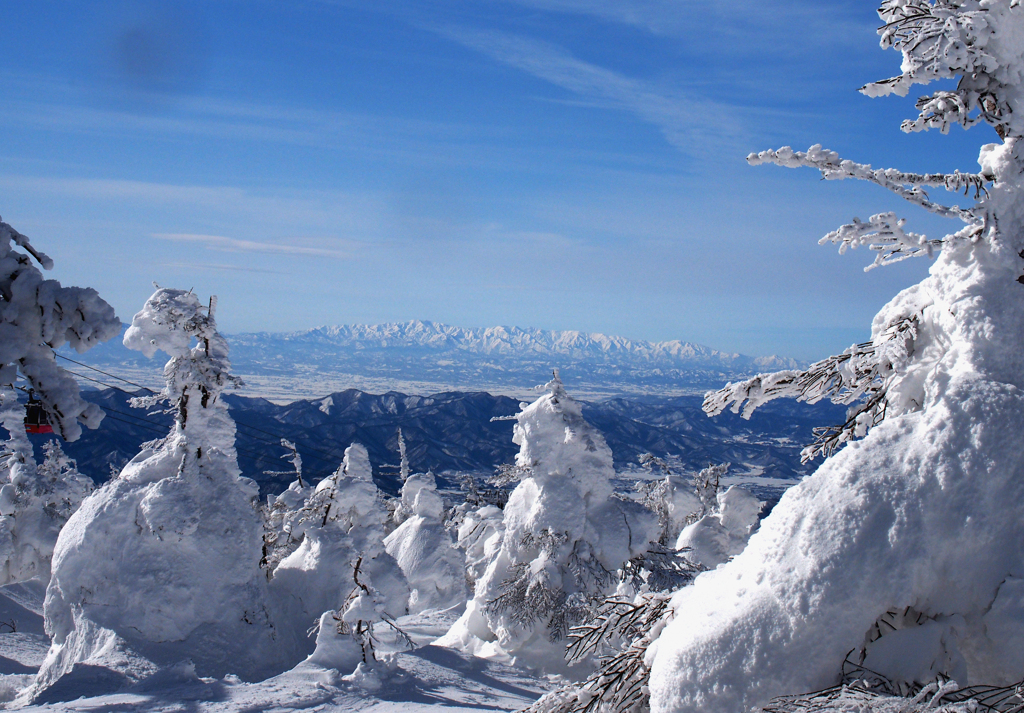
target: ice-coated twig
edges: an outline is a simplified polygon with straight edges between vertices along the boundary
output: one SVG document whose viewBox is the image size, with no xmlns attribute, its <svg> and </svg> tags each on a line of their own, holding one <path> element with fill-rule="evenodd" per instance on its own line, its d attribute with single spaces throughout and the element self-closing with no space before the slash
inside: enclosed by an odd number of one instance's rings
<svg viewBox="0 0 1024 713">
<path fill-rule="evenodd" d="M 1001 138 L 1018 134 L 1019 122 L 1011 104 L 1011 87 L 1003 82 L 1007 75 L 999 73 L 1000 63 L 986 48 L 988 39 L 993 32 L 989 10 L 976 1 L 952 0 L 883 0 L 878 12 L 885 24 L 879 29 L 882 49 L 895 49 L 903 54 L 902 72 L 899 76 L 868 84 L 860 91 L 873 98 L 894 93 L 905 97 L 912 86 L 943 79 L 960 79 L 954 91 L 942 90 L 920 98 L 916 104 L 919 114 L 917 120 L 903 122 L 902 129 L 905 133 L 936 128 L 946 134 L 952 124 L 959 124 L 966 129 L 983 122 L 993 126 Z M 1020 4 L 1015 0 L 1009 6 L 1014 9 Z"/>
<path fill-rule="evenodd" d="M 601 658 L 598 669 L 581 684 L 570 684 L 542 698 L 521 713 L 596 713 L 600 711 L 629 711 L 646 710 L 649 704 L 649 685 L 650 671 L 645 660 L 648 648 L 675 613 L 669 606 L 670 593 L 644 594 L 637 602 L 611 598 L 603 604 L 596 617 L 584 625 L 572 627 L 566 657 L 571 662 L 584 660 L 606 646 L 621 642 L 612 653 Z"/>
<path fill-rule="evenodd" d="M 864 268 L 865 272 L 881 266 L 885 266 L 914 257 L 933 257 L 935 252 L 954 243 L 977 240 L 985 230 L 983 224 L 972 224 L 955 233 L 949 234 L 940 239 L 929 239 L 925 236 L 904 230 L 906 221 L 897 217 L 893 212 L 872 215 L 866 223 L 855 217 L 852 223 L 844 225 L 820 239 L 819 244 L 831 243 L 840 245 L 839 251 L 842 255 L 849 249 L 865 245 L 877 253 L 873 263 Z"/>
<path fill-rule="evenodd" d="M 919 174 L 907 173 L 892 169 L 874 169 L 869 165 L 841 159 L 838 153 L 825 149 L 820 145 L 814 145 L 805 152 L 799 152 L 787 147 L 750 154 L 747 158 L 748 163 L 755 166 L 768 163 L 790 168 L 807 167 L 819 170 L 825 180 L 858 179 L 868 181 L 887 189 L 908 201 L 942 217 L 959 219 L 970 225 L 980 224 L 981 220 L 971 209 L 962 209 L 957 206 L 946 206 L 932 202 L 922 187 L 941 187 L 953 192 L 974 190 L 976 199 L 986 192 L 985 185 L 989 180 L 979 174 L 970 174 L 957 171 L 950 174 Z"/>
<path fill-rule="evenodd" d="M 702 409 L 710 416 L 715 416 L 729 409 L 747 419 L 761 405 L 777 398 L 790 398 L 814 404 L 828 397 L 833 403 L 849 405 L 862 401 L 849 410 L 846 423 L 837 426 L 815 429 L 816 440 L 801 453 L 804 463 L 820 454 L 827 457 L 849 440 L 863 437 L 870 428 L 884 419 L 887 413 L 887 390 L 892 381 L 913 355 L 919 317 L 915 315 L 895 321 L 872 342 L 852 346 L 843 353 L 818 362 L 803 371 L 791 370 L 759 375 L 742 382 L 732 383 L 717 391 L 706 394 Z"/>
</svg>

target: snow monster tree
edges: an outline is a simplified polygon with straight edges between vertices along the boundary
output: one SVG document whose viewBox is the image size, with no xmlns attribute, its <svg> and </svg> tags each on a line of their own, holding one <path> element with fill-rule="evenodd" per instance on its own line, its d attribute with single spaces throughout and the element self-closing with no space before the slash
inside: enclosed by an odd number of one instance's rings
<svg viewBox="0 0 1024 713">
<path fill-rule="evenodd" d="M 933 241 L 905 230 L 904 222 L 887 213 L 844 226 L 824 239 L 848 247 L 871 245 L 879 264 L 941 252 L 926 279 L 896 296 L 874 319 L 871 341 L 800 371 L 761 376 L 708 395 L 704 409 L 712 415 L 730 407 L 748 412 L 771 398 L 788 397 L 811 402 L 824 398 L 851 405 L 846 424 L 820 431 L 804 457 L 827 456 L 817 472 L 785 495 L 742 554 L 675 595 L 676 617 L 650 651 L 652 711 L 731 713 L 767 703 L 773 696 L 822 688 L 836 683 L 846 659 L 898 681 L 922 683 L 941 675 L 963 683 L 1009 684 L 1024 678 L 1024 523 L 1018 511 L 1024 492 L 1024 269 L 1024 7 L 1017 0 L 885 0 L 880 7 L 882 46 L 903 52 L 902 75 L 862 88 L 867 95 L 906 94 L 912 85 L 954 79 L 956 86 L 918 100 L 919 118 L 904 123 L 904 131 L 990 124 L 1002 142 L 981 147 L 979 174 L 918 175 L 855 164 L 817 146 L 803 154 L 784 149 L 752 155 L 749 162 L 814 167 L 827 179 L 857 178 L 871 181 L 936 214 L 963 221 L 965 228 Z M 977 204 L 966 208 L 941 206 L 928 196 L 926 188 L 968 191 Z"/>
<path fill-rule="evenodd" d="M 117 476 L 90 496 L 62 530 L 54 552 L 52 577 L 45 599 L 45 623 L 53 644 L 38 676 L 35 691 L 46 700 L 59 700 L 58 690 L 76 698 L 84 686 L 114 689 L 141 679 L 160 668 L 191 660 L 199 676 L 236 674 L 251 681 L 282 668 L 266 603 L 267 581 L 260 567 L 262 524 L 254 504 L 259 491 L 253 481 L 240 475 L 235 448 L 235 426 L 221 393 L 234 380 L 229 373 L 228 348 L 214 321 L 215 299 L 206 306 L 191 292 L 159 288 L 135 317 L 124 338 L 125 345 L 152 357 L 159 349 L 171 357 L 164 368 L 165 390 L 156 396 L 136 399 L 133 405 L 152 406 L 167 400 L 176 422 L 166 437 L 148 444 Z"/>
<path fill-rule="evenodd" d="M 438 642 L 486 656 L 501 653 L 512 656 L 518 664 L 546 672 L 566 672 L 565 640 L 570 628 L 589 617 L 618 584 L 618 571 L 628 560 L 647 551 L 650 541 L 657 539 L 658 524 L 653 514 L 638 504 L 613 497 L 611 480 L 614 476 L 612 453 L 601 434 L 584 420 L 581 405 L 567 394 L 556 370 L 545 395 L 523 408 L 516 418 L 513 441 L 520 446 L 515 469 L 521 479 L 504 508 L 502 539 L 484 546 L 491 559 L 463 615 Z"/>
<path fill-rule="evenodd" d="M 51 466 L 45 473 L 39 472 L 26 431 L 26 407 L 17 397 L 18 378 L 24 379 L 54 432 L 70 442 L 79 439 L 83 426 L 96 429 L 105 415 L 99 407 L 82 399 L 76 379 L 57 364 L 54 349 L 67 345 L 81 353 L 120 334 L 120 323 L 111 307 L 92 288 L 64 287 L 58 281 L 45 279 L 39 268 L 51 271 L 54 261 L 34 248 L 28 238 L 0 220 L 0 425 L 9 435 L 0 448 L 0 585 L 40 577 L 45 581 L 49 576 L 50 558 L 61 527 L 92 485 L 74 470 Z"/>
</svg>

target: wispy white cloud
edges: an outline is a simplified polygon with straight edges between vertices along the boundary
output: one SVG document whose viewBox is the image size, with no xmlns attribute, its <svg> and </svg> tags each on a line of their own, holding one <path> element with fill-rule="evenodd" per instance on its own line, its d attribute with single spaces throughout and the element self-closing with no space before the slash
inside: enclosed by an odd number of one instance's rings
<svg viewBox="0 0 1024 713">
<path fill-rule="evenodd" d="M 207 247 L 215 250 L 227 252 L 248 252 L 340 258 L 348 257 L 347 253 L 337 250 L 321 248 L 300 246 L 284 243 L 269 243 L 243 240 L 222 236 L 211 235 L 154 233 L 153 237 L 164 240 L 202 243 Z"/>
<path fill-rule="evenodd" d="M 635 79 L 577 58 L 562 48 L 549 43 L 506 33 L 460 27 L 447 27 L 437 30 L 443 35 L 509 66 L 514 67 L 571 92 L 597 105 L 629 112 L 660 129 L 669 143 L 687 154 L 701 156 L 713 153 L 724 145 L 733 145 L 745 133 L 732 108 L 700 96 L 695 89 L 663 87 L 644 80 Z"/>
<path fill-rule="evenodd" d="M 237 272 L 249 273 L 272 274 L 283 275 L 288 273 L 282 271 L 251 267 L 221 264 L 201 263 L 171 262 L 164 262 L 158 264 L 164 267 L 182 269 L 190 271 L 199 270 L 207 270 Z"/>
<path fill-rule="evenodd" d="M 868 7 L 862 15 L 844 12 L 835 5 L 814 0 L 793 0 L 783 4 L 765 2 L 761 0 L 733 0 L 729 2 L 708 2 L 704 0 L 499 0 L 504 2 L 551 12 L 592 16 L 608 22 L 636 27 L 656 35 L 697 41 L 703 43 L 743 38 L 744 45 L 730 47 L 730 51 L 753 52 L 768 45 L 774 53 L 785 52 L 791 42 L 779 42 L 779 32 L 798 33 L 802 42 L 821 43 L 843 43 L 858 40 L 877 25 L 877 18 Z"/>
<path fill-rule="evenodd" d="M 378 194 L 332 190 L 299 190 L 268 188 L 253 190 L 227 185 L 196 185 L 108 179 L 43 177 L 8 174 L 0 176 L 0 190 L 8 196 L 50 196 L 59 201 L 79 201 L 120 224 L 144 225 L 149 221 L 159 221 L 163 225 L 152 225 L 145 233 L 198 234 L 227 232 L 241 229 L 262 239 L 282 235 L 301 235 L 321 237 L 330 244 L 310 246 L 338 252 L 352 251 L 365 242 L 379 239 L 382 216 L 388 212 L 387 200 Z M 132 205 L 131 218 L 110 209 L 111 205 L 121 208 Z M 188 216 L 201 217 L 203 228 L 196 230 Z"/>
</svg>

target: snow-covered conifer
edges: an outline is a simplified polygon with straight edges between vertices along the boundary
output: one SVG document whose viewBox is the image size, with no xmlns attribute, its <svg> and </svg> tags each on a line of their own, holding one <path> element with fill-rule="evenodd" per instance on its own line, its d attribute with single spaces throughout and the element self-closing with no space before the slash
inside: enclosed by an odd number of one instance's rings
<svg viewBox="0 0 1024 713">
<path fill-rule="evenodd" d="M 640 497 L 640 503 L 657 515 L 661 532 L 657 541 L 664 546 L 673 545 L 684 527 L 702 518 L 716 507 L 720 478 L 727 473 L 729 464 L 712 465 L 688 478 L 676 473 L 669 463 L 648 453 L 640 457 L 641 464 L 651 472 L 659 472 L 664 475 L 656 480 L 639 481 L 635 487 Z"/>
<path fill-rule="evenodd" d="M 13 385 L 19 375 L 25 378 L 41 402 L 55 431 L 68 441 L 78 440 L 82 424 L 95 429 L 103 417 L 102 409 L 81 399 L 76 379 L 57 365 L 53 350 L 67 344 L 80 353 L 119 334 L 121 326 L 112 308 L 92 288 L 64 287 L 55 280 L 45 280 L 36 263 L 47 271 L 53 268 L 53 261 L 33 247 L 28 238 L 6 223 L 0 221 L 0 325 L 0 385 Z"/>
<path fill-rule="evenodd" d="M 216 328 L 213 299 L 207 307 L 191 292 L 159 288 L 135 317 L 123 341 L 150 357 L 159 349 L 171 357 L 164 370 L 166 385 L 160 396 L 138 400 L 145 406 L 168 400 L 176 421 L 167 438 L 151 443 L 122 470 L 121 475 L 92 494 L 66 524 L 54 552 L 53 575 L 46 597 L 45 622 L 54 642 L 39 674 L 36 690 L 44 689 L 65 675 L 73 678 L 91 667 L 75 666 L 83 661 L 118 671 L 105 679 L 110 686 L 131 681 L 143 672 L 190 658 L 200 675 L 222 676 L 231 673 L 251 679 L 279 670 L 284 663 L 273 643 L 273 630 L 266 603 L 266 581 L 259 569 L 262 528 L 255 504 L 258 491 L 254 482 L 240 476 L 234 444 L 235 427 L 220 392 L 231 382 L 227 344 Z M 111 651 L 133 652 L 117 658 Z"/>
<path fill-rule="evenodd" d="M 466 601 L 465 556 L 456 546 L 441 520 L 444 503 L 436 491 L 436 482 L 432 473 L 408 475 L 402 489 L 402 508 L 412 514 L 384 540 L 386 551 L 395 558 L 408 580 L 411 591 L 409 602 L 409 613 L 417 613 L 430 609 L 448 609 Z"/>
<path fill-rule="evenodd" d="M 51 556 L 58 532 L 91 486 L 67 461 L 60 461 L 56 452 L 48 452 L 46 473 L 38 473 L 32 447 L 25 434 L 26 407 L 18 401 L 14 385 L 21 376 L 41 403 L 50 425 L 66 440 L 75 440 L 81 435 L 81 424 L 96 429 L 104 415 L 100 408 L 81 399 L 76 380 L 57 364 L 54 350 L 68 343 L 80 353 L 119 334 L 121 326 L 112 309 L 92 288 L 62 287 L 58 281 L 44 279 L 39 267 L 52 270 L 52 260 L 34 248 L 28 238 L 0 220 L 0 422 L 9 435 L 0 454 L 0 585 L 36 577 L 49 578 Z"/>
<path fill-rule="evenodd" d="M 826 398 L 851 406 L 845 423 L 820 431 L 804 457 L 827 456 L 816 473 L 785 494 L 743 552 L 679 592 L 672 601 L 676 617 L 650 649 L 652 711 L 715 713 L 749 709 L 778 695 L 825 688 L 838 682 L 848 653 L 870 661 L 883 676 L 917 686 L 941 675 L 965 683 L 1009 684 L 1024 673 L 1024 551 L 1024 522 L 1015 510 L 1024 497 L 1024 453 L 1012 435 L 1024 430 L 1024 157 L 1024 7 L 1016 0 L 884 0 L 880 6 L 882 46 L 904 54 L 901 75 L 865 88 L 867 95 L 906 94 L 913 85 L 947 78 L 956 84 L 918 100 L 919 118 L 904 124 L 905 131 L 989 124 L 1002 142 L 981 147 L 980 173 L 916 174 L 855 164 L 817 146 L 804 153 L 784 149 L 752 155 L 749 162 L 814 167 L 827 179 L 867 179 L 935 214 L 961 221 L 966 227 L 934 240 L 913 233 L 891 213 L 848 224 L 824 239 L 845 248 L 868 245 L 878 253 L 875 266 L 915 256 L 937 256 L 927 279 L 897 295 L 874 319 L 871 340 L 803 370 L 764 375 L 709 395 L 704 407 L 712 415 L 730 407 L 748 413 L 766 400 L 785 396 L 811 402 Z M 973 206 L 941 205 L 928 195 L 928 188 L 967 191 Z M 896 628 L 878 625 L 911 607 L 917 614 Z"/>
<path fill-rule="evenodd" d="M 505 508 L 500 546 L 478 582 L 466 612 L 440 642 L 484 653 L 501 651 L 528 666 L 552 671 L 565 669 L 564 640 L 570 628 L 585 618 L 618 584 L 617 572 L 628 560 L 646 551 L 650 541 L 658 536 L 655 516 L 641 506 L 612 497 L 613 462 L 611 452 L 601 435 L 584 420 L 580 405 L 568 396 L 556 372 L 544 395 L 518 414 L 513 441 L 521 447 L 515 462 L 524 476 L 510 496 Z"/>
<path fill-rule="evenodd" d="M 82 433 L 82 424 L 95 429 L 104 415 L 100 408 L 83 400 L 74 377 L 57 365 L 53 349 L 70 343 L 79 353 L 119 334 L 122 326 L 110 304 L 103 301 L 94 289 L 62 286 L 56 280 L 44 280 L 39 267 L 51 270 L 54 261 L 34 248 L 28 238 L 0 220 L 0 414 L 0 424 L 9 433 L 0 456 L 0 585 L 38 577 L 48 579 L 56 535 L 92 485 L 68 462 L 48 453 L 46 474 L 38 474 L 31 444 L 25 433 L 26 407 L 18 402 L 14 386 L 19 376 L 24 378 L 38 398 L 53 430 L 73 442 Z"/>
<path fill-rule="evenodd" d="M 342 466 L 332 475 L 319 483 L 299 510 L 290 516 L 289 537 L 300 544 L 274 568 L 271 588 L 281 644 L 290 655 L 311 655 L 310 662 L 349 672 L 360 663 L 372 661 L 376 623 L 392 621 L 408 612 L 409 586 L 397 562 L 385 551 L 384 530 L 387 514 L 372 478 L 372 469 L 366 448 L 354 443 L 346 450 Z M 315 644 L 307 639 L 306 631 L 319 620 L 322 631 Z M 324 630 L 324 626 L 335 627 L 334 633 Z"/>
</svg>

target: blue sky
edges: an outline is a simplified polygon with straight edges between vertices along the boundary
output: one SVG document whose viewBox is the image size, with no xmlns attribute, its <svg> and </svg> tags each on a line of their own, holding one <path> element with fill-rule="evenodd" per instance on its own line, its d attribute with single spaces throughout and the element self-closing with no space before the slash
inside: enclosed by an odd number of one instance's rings
<svg viewBox="0 0 1024 713">
<path fill-rule="evenodd" d="M 904 136 L 898 122 L 914 114 L 912 99 L 871 100 L 855 92 L 864 83 L 898 73 L 899 55 L 878 49 L 874 1 L 484 0 L 417 2 L 55 2 L 0 4 L 6 51 L 0 63 L 0 214 L 58 262 L 53 275 L 67 284 L 94 285 L 127 322 L 158 283 L 220 295 L 219 321 L 224 332 L 298 330 L 318 325 L 427 319 L 465 326 L 511 325 L 607 332 L 643 340 L 684 339 L 726 350 L 820 358 L 867 337 L 872 314 L 894 294 L 927 273 L 924 259 L 864 273 L 873 256 L 860 250 L 841 257 L 816 239 L 853 217 L 894 209 L 929 236 L 954 229 L 872 186 L 820 181 L 816 173 L 745 165 L 751 150 L 820 143 L 853 160 L 912 171 L 974 170 L 979 145 L 997 140 L 988 129 Z"/>
</svg>

